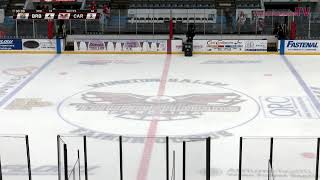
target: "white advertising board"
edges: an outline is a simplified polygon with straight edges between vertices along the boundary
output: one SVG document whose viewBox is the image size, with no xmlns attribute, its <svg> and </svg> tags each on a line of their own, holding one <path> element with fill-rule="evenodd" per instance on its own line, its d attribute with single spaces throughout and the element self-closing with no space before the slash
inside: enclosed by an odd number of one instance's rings
<svg viewBox="0 0 320 180">
<path fill-rule="evenodd" d="M 267 50 L 267 40 L 194 40 L 193 43 L 194 52 L 266 52 Z"/>
<path fill-rule="evenodd" d="M 320 46 L 319 48 L 320 41 L 316 40 L 286 40 L 285 43 L 285 52 L 320 52 Z M 279 42 L 278 44 L 280 44 Z M 280 50 L 280 47 L 279 48 Z"/>
<path fill-rule="evenodd" d="M 28 51 L 56 51 L 56 40 L 54 39 L 22 39 L 22 50 Z"/>
<path fill-rule="evenodd" d="M 167 40 L 75 40 L 74 43 L 74 51 L 97 51 L 116 52 L 167 52 Z"/>
<path fill-rule="evenodd" d="M 182 53 L 180 52 L 182 52 L 182 48 L 183 44 L 182 45 L 182 40 L 172 40 L 171 43 L 172 50 L 171 50 L 173 53 L 178 52 Z"/>
</svg>

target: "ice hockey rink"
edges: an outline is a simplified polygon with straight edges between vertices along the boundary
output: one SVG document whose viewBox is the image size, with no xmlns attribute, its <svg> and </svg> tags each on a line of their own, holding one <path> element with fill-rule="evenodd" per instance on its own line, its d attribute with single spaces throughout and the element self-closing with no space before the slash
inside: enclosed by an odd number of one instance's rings
<svg viewBox="0 0 320 180">
<path fill-rule="evenodd" d="M 204 141 L 198 140 L 208 136 L 212 138 L 211 153 L 211 179 L 238 179 L 239 137 L 251 137 L 244 140 L 243 151 L 243 167 L 245 171 L 242 179 L 267 179 L 269 140 L 263 137 L 275 137 L 274 164 L 276 179 L 314 179 L 315 167 L 316 137 L 320 137 L 320 60 L 318 56 L 241 55 L 196 55 L 191 58 L 180 55 L 55 55 L 1 54 L 0 59 L 0 134 L 29 134 L 32 171 L 34 180 L 57 179 L 57 134 L 62 135 L 65 141 L 69 141 L 73 154 L 81 145 L 81 136 L 88 135 L 89 179 L 119 179 L 118 135 L 122 135 L 124 139 L 123 150 L 124 180 L 164 180 L 165 162 L 163 136 L 173 137 L 170 141 L 170 176 L 181 180 L 181 142 L 178 138 L 191 140 L 187 144 L 187 180 L 205 180 L 205 172 Z M 2 158 L 3 173 L 8 180 L 24 180 L 26 173 L 25 163 L 22 156 L 7 160 Z M 2 138 L 1 157 L 13 157 L 12 147 L 24 146 L 14 139 Z M 175 168 L 173 168 L 173 151 L 175 155 Z M 158 137 L 151 140 L 142 137 Z"/>
</svg>

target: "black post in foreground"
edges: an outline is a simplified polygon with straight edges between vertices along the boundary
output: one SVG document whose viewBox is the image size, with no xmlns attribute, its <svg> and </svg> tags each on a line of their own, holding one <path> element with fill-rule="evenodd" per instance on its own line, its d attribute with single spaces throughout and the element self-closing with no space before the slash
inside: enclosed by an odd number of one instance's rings
<svg viewBox="0 0 320 180">
<path fill-rule="evenodd" d="M 275 138 L 271 137 L 270 142 L 270 155 L 269 160 L 271 168 L 273 168 L 273 146 L 274 142 L 273 144 L 274 140 L 274 139 Z"/>
<path fill-rule="evenodd" d="M 87 163 L 88 165 L 87 158 L 87 141 L 86 136 L 83 137 L 84 151 L 84 161 L 85 175 L 85 180 L 88 180 L 88 168 Z"/>
<path fill-rule="evenodd" d="M 183 172 L 182 176 L 182 180 L 185 180 L 186 179 L 185 174 L 186 176 L 186 143 L 187 142 L 183 141 L 183 161 L 182 174 Z"/>
<path fill-rule="evenodd" d="M 241 180 L 242 178 L 242 147 L 243 139 L 241 136 L 240 138 L 239 153 L 239 167 L 238 180 Z"/>
<path fill-rule="evenodd" d="M 122 149 L 122 136 L 120 136 L 119 139 L 119 148 L 120 162 L 120 180 L 123 180 L 123 156 L 122 152 L 123 154 Z"/>
<path fill-rule="evenodd" d="M 0 157 L 0 180 L 2 180 L 2 170 L 1 159 L 1 155 Z"/>
<path fill-rule="evenodd" d="M 29 144 L 29 140 L 28 135 L 25 136 L 26 144 L 27 158 L 28 172 L 28 176 L 29 180 L 32 180 L 31 169 L 30 154 Z"/>
<path fill-rule="evenodd" d="M 319 155 L 320 151 L 320 138 L 318 138 L 317 141 L 317 148 L 316 163 L 316 175 L 315 180 L 319 180 L 319 157 L 320 153 Z"/>
<path fill-rule="evenodd" d="M 169 138 L 167 135 L 166 140 L 166 180 L 170 180 L 169 175 Z"/>
<path fill-rule="evenodd" d="M 211 137 L 208 137 L 206 140 L 206 180 L 210 180 L 211 173 L 210 175 L 211 168 L 211 164 L 210 166 L 211 160 Z"/>
<path fill-rule="evenodd" d="M 64 172 L 65 180 L 68 180 L 68 158 L 67 151 L 68 153 L 67 149 L 67 145 L 65 143 L 63 147 L 64 149 Z"/>
</svg>

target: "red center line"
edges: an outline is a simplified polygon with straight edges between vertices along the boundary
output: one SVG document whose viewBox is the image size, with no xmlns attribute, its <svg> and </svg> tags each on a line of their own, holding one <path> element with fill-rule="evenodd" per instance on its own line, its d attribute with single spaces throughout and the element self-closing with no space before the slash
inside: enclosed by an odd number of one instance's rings
<svg viewBox="0 0 320 180">
<path fill-rule="evenodd" d="M 140 163 L 139 169 L 138 171 L 137 180 L 146 180 L 146 178 L 148 174 L 149 165 L 153 148 L 155 142 L 155 138 L 146 138 L 146 143 L 145 141 L 144 149 Z M 159 97 L 163 96 L 165 92 L 167 82 L 168 74 L 171 62 L 171 55 L 167 55 L 163 69 L 159 87 L 157 95 Z M 156 135 L 158 123 L 158 118 L 160 114 L 160 111 L 158 110 L 152 120 L 149 127 L 147 137 L 155 137 Z"/>
</svg>

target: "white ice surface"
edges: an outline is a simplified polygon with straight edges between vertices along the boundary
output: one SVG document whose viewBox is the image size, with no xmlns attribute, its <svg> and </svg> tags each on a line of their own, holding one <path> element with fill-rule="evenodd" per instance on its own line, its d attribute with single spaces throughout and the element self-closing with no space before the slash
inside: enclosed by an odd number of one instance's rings
<svg viewBox="0 0 320 180">
<path fill-rule="evenodd" d="M 148 82 L 124 83 L 92 89 L 92 85 L 106 82 L 139 79 L 161 79 L 167 58 L 165 55 L 61 55 L 54 58 L 54 55 L 0 55 L 0 88 L 6 89 L 0 98 L 0 102 L 9 97 L 0 110 L 0 134 L 28 134 L 30 139 L 30 148 L 34 180 L 44 180 L 58 179 L 54 167 L 57 163 L 57 134 L 68 134 L 74 136 L 80 136 L 86 133 L 92 136 L 88 138 L 88 155 L 89 165 L 92 169 L 89 174 L 90 180 L 110 179 L 119 180 L 119 153 L 117 139 L 109 140 L 100 140 L 110 135 L 147 136 L 153 115 L 142 117 L 130 112 L 122 112 L 122 116 L 117 112 L 95 111 L 78 111 L 71 103 L 84 103 L 83 94 L 90 92 L 110 93 L 119 101 L 119 95 L 139 95 L 139 97 L 157 97 L 160 82 Z M 156 129 L 156 136 L 190 136 L 195 137 L 212 135 L 212 179 L 224 180 L 237 178 L 239 143 L 239 136 L 306 136 L 316 137 L 320 136 L 320 124 L 319 113 L 306 92 L 280 56 L 274 55 L 245 56 L 199 55 L 189 58 L 178 55 L 172 55 L 163 98 L 171 100 L 186 95 L 204 95 L 200 101 L 207 101 L 210 95 L 228 93 L 237 93 L 243 101 L 234 105 L 241 109 L 236 112 L 206 112 L 192 116 L 185 115 L 159 117 Z M 298 140 L 280 139 L 275 141 L 274 165 L 281 179 L 312 179 L 314 172 L 316 143 L 315 139 Z M 269 140 L 244 139 L 243 165 L 248 171 L 242 179 L 266 179 L 267 162 L 269 155 Z M 303 98 L 312 117 L 269 117 L 265 115 L 270 110 L 259 101 L 267 97 L 284 97 Z M 0 145 L 0 157 L 10 156 L 11 160 L 3 160 L 4 180 L 26 180 L 25 170 L 11 165 L 23 164 L 22 154 L 16 156 L 11 152 L 24 153 L 22 142 L 15 139 L 4 139 Z M 286 56 L 310 89 L 313 87 L 320 88 L 320 58 L 316 56 Z M 136 180 L 145 146 L 135 138 L 126 138 L 129 142 L 124 142 L 124 180 Z M 205 150 L 204 142 L 187 142 L 187 180 L 204 180 Z M 150 157 L 147 179 L 158 180 L 164 179 L 165 165 L 165 143 L 154 143 Z M 29 110 L 7 108 L 16 100 L 34 98 L 51 104 L 43 107 L 33 107 Z M 176 180 L 181 179 L 181 152 L 182 144 L 170 141 L 170 153 L 176 152 Z M 75 151 L 82 147 L 81 138 L 64 138 L 69 143 L 70 161 L 74 160 Z M 9 90 L 2 87 L 10 81 L 14 83 Z M 25 73 L 27 68 L 28 73 L 24 76 L 18 73 Z M 172 168 L 172 155 L 169 162 Z M 180 82 L 171 82 L 175 79 Z"/>
</svg>

